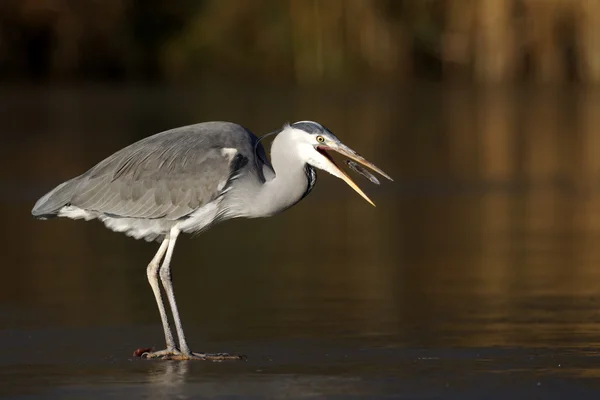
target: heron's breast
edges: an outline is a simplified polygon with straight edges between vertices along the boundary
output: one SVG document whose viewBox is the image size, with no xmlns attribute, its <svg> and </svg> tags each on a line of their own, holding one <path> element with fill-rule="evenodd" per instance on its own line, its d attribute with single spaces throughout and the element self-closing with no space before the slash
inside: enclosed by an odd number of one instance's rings
<svg viewBox="0 0 600 400">
<path fill-rule="evenodd" d="M 186 217 L 182 219 L 179 226 L 180 226 L 181 231 L 189 233 L 193 232 L 197 232 L 212 224 L 218 217 L 220 213 L 219 206 L 222 200 L 221 198 L 216 200 L 212 201 L 197 209 Z"/>
</svg>

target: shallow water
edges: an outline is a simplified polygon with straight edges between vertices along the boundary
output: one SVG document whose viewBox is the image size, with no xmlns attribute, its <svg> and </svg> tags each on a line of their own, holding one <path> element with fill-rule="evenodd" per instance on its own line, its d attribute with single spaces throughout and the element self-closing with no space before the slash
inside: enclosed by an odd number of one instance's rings
<svg viewBox="0 0 600 400">
<path fill-rule="evenodd" d="M 227 97 L 222 91 L 151 88 L 22 89 L 6 88 L 0 95 L 9 112 L 1 116 L 5 146 L 0 151 L 0 207 L 4 237 L 4 284 L 0 296 L 0 396 L 13 399 L 62 398 L 360 398 L 596 398 L 600 392 L 600 260 L 599 143 L 596 93 L 584 92 L 479 92 L 430 88 L 294 92 L 246 90 Z M 108 231 L 97 222 L 63 220 L 35 221 L 28 215 L 34 201 L 54 185 L 80 173 L 119 148 L 162 129 L 204 120 L 229 120 L 242 123 L 258 134 L 270 132 L 286 121 L 313 119 L 325 124 L 344 141 L 396 179 L 376 187 L 356 174 L 356 179 L 378 206 L 373 208 L 339 181 L 322 173 L 311 196 L 283 214 L 268 219 L 228 221 L 195 238 L 181 237 L 173 261 L 175 289 L 189 343 L 195 351 L 245 353 L 248 361 L 223 363 L 147 361 L 131 357 L 135 348 L 165 345 L 158 315 L 144 269 L 158 246 Z"/>
</svg>

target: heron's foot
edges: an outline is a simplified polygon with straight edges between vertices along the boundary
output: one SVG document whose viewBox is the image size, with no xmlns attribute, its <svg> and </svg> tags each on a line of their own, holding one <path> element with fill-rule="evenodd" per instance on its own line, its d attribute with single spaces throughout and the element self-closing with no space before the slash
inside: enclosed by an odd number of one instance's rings
<svg viewBox="0 0 600 400">
<path fill-rule="evenodd" d="M 138 356 L 142 358 L 151 359 L 172 359 L 171 357 L 179 356 L 183 354 L 179 350 L 175 349 L 166 349 L 152 352 L 150 348 L 145 348 L 143 349 L 139 349 L 134 352 L 134 356 Z"/>
<path fill-rule="evenodd" d="M 142 358 L 151 359 L 176 360 L 194 360 L 217 361 L 242 360 L 246 359 L 246 355 L 234 355 L 226 353 L 201 353 L 191 352 L 185 353 L 175 349 L 167 349 L 154 352 L 149 351 L 152 349 L 138 349 L 134 354 Z"/>
<path fill-rule="evenodd" d="M 162 358 L 164 359 L 173 360 L 194 360 L 217 361 L 224 361 L 241 360 L 245 360 L 247 356 L 241 355 L 237 355 L 226 353 L 201 353 L 191 352 L 186 354 L 181 352 L 178 354 L 170 355 Z"/>
</svg>

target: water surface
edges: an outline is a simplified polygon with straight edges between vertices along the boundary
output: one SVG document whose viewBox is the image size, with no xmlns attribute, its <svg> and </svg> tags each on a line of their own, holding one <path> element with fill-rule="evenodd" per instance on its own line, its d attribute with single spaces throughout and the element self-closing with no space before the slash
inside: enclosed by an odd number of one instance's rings
<svg viewBox="0 0 600 400">
<path fill-rule="evenodd" d="M 1 117 L 4 145 L 0 150 L 0 212 L 3 217 L 4 283 L 0 296 L 0 394 L 11 399 L 46 398 L 413 398 L 596 398 L 600 392 L 600 268 L 600 210 L 598 188 L 600 165 L 600 123 L 595 92 L 479 91 L 430 87 L 314 91 L 181 89 L 97 88 L 5 89 L 0 95 L 6 111 Z M 80 173 L 127 144 L 167 128 L 207 120 L 238 121 L 260 135 L 275 130 L 285 122 L 308 119 L 321 121 L 343 140 L 396 179 L 376 187 L 358 175 L 356 179 L 378 206 L 374 209 L 341 182 L 322 172 L 311 196 L 274 219 L 228 221 L 195 238 L 184 236 L 178 241 L 173 263 L 175 289 L 189 343 L 195 351 L 225 351 L 246 354 L 248 361 L 228 363 L 146 361 L 131 357 L 136 347 L 164 347 L 158 314 L 144 269 L 158 247 L 108 231 L 100 223 L 67 220 L 35 221 L 28 214 L 35 200 L 54 185 Z"/>
</svg>

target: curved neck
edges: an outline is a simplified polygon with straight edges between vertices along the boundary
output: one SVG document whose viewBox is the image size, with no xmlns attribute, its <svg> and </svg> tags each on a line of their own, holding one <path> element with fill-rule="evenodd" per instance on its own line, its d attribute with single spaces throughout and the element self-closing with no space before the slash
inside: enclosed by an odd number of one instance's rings
<svg viewBox="0 0 600 400">
<path fill-rule="evenodd" d="M 257 217 L 264 217 L 272 215 L 285 210 L 299 201 L 305 194 L 309 188 L 309 181 L 306 170 L 306 163 L 300 157 L 297 149 L 289 131 L 285 129 L 275 137 L 271 149 L 271 162 L 276 174 L 274 178 L 261 185 L 254 199 L 253 204 L 252 216 Z"/>
</svg>

